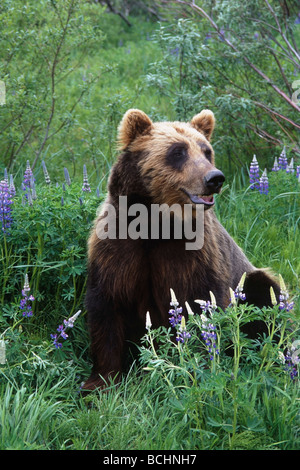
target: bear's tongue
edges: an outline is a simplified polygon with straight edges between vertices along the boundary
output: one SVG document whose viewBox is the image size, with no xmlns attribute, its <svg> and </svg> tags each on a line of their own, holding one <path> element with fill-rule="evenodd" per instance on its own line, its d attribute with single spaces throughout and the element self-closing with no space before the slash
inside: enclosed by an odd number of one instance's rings
<svg viewBox="0 0 300 470">
<path fill-rule="evenodd" d="M 213 196 L 202 196 L 201 199 L 202 199 L 206 202 L 209 203 L 213 202 Z"/>
<path fill-rule="evenodd" d="M 213 195 L 207 196 L 194 195 L 190 195 L 190 197 L 191 201 L 197 204 L 201 204 L 212 205 L 214 204 L 214 199 Z"/>
</svg>

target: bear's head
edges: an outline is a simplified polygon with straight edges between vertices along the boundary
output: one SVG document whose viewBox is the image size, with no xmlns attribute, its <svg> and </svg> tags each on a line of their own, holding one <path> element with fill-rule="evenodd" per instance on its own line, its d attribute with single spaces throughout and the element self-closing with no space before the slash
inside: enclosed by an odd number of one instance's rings
<svg viewBox="0 0 300 470">
<path fill-rule="evenodd" d="M 214 194 L 219 192 L 225 179 L 223 173 L 214 166 L 214 152 L 210 142 L 215 123 L 214 114 L 209 110 L 203 110 L 188 123 L 178 122 L 154 122 L 143 112 L 137 109 L 130 109 L 125 114 L 120 124 L 118 133 L 119 147 L 122 152 L 117 173 L 111 184 L 119 195 L 127 195 L 133 192 L 149 197 L 152 203 L 159 204 L 190 204 L 197 205 L 202 204 L 206 210 L 214 205 Z"/>
</svg>

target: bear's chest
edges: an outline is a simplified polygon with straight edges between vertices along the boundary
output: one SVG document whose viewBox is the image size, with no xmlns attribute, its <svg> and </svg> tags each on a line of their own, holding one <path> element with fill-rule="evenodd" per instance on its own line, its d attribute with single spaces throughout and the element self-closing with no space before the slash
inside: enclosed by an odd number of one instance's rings
<svg viewBox="0 0 300 470">
<path fill-rule="evenodd" d="M 127 300 L 128 309 L 138 309 L 139 317 L 144 318 L 146 311 L 150 311 L 154 323 L 168 325 L 168 312 L 170 308 L 170 289 L 172 288 L 176 295 L 180 305 L 184 307 L 186 301 L 193 305 L 195 299 L 210 300 L 209 290 L 213 291 L 220 305 L 223 303 L 223 292 L 220 286 L 220 274 L 203 249 L 198 252 L 186 250 L 183 244 L 177 241 L 169 241 L 165 243 L 161 242 L 153 243 L 135 243 L 123 251 L 123 257 L 119 259 L 119 264 L 117 276 L 118 280 L 117 284 L 121 290 L 120 297 Z"/>
</svg>

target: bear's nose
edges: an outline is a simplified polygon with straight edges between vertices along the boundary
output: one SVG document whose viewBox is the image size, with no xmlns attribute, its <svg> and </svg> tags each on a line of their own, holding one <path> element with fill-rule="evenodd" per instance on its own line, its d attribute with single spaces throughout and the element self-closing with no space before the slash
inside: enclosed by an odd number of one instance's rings
<svg viewBox="0 0 300 470">
<path fill-rule="evenodd" d="M 221 187 L 225 180 L 225 177 L 223 173 L 219 170 L 213 170 L 209 172 L 208 172 L 204 178 L 204 183 L 211 193 L 216 192 L 218 192 L 221 188 Z"/>
</svg>

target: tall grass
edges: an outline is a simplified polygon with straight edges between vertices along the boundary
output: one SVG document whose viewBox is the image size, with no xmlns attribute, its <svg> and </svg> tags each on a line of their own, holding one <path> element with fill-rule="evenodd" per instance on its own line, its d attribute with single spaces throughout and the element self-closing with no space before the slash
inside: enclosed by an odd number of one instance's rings
<svg viewBox="0 0 300 470">
<path fill-rule="evenodd" d="M 171 341 L 172 330 L 163 329 L 146 331 L 140 360 L 118 384 L 108 384 L 106 393 L 96 392 L 86 398 L 80 395 L 80 384 L 89 375 L 90 363 L 83 299 L 86 275 L 86 239 L 100 198 L 92 184 L 92 192 L 83 194 L 81 181 L 72 181 L 70 186 L 54 185 L 47 186 L 39 177 L 36 183 L 37 198 L 30 206 L 19 189 L 14 199 L 13 220 L 9 235 L 1 235 L 2 297 L 0 325 L 2 345 L 6 345 L 6 362 L 0 365 L 0 440 L 2 449 L 101 449 L 105 450 L 246 449 L 296 449 L 300 447 L 299 396 L 299 375 L 291 378 L 287 363 L 281 364 L 278 354 L 283 353 L 293 340 L 298 338 L 299 308 L 299 184 L 296 177 L 280 172 L 269 177 L 269 195 L 263 195 L 234 180 L 217 198 L 216 211 L 221 221 L 257 266 L 268 266 L 283 276 L 295 301 L 293 312 L 280 313 L 277 307 L 273 310 L 228 310 L 214 317 L 220 354 L 211 362 L 201 338 L 201 326 L 198 315 L 189 318 L 186 327 L 191 333 L 191 339 L 180 347 Z M 269 320 L 270 335 L 250 344 L 240 331 L 240 325 L 247 319 L 259 316 Z M 78 308 L 83 311 L 60 350 L 56 349 L 50 337 L 64 318 L 69 318 Z M 25 272 L 29 275 L 31 292 L 35 298 L 32 318 L 23 318 L 19 307 Z M 272 340 L 275 324 L 280 334 L 286 331 L 277 347 Z M 228 344 L 234 342 L 234 357 L 226 355 Z M 158 343 L 158 350 L 152 347 L 152 335 Z M 283 325 L 289 325 L 293 318 L 293 331 Z"/>
</svg>

